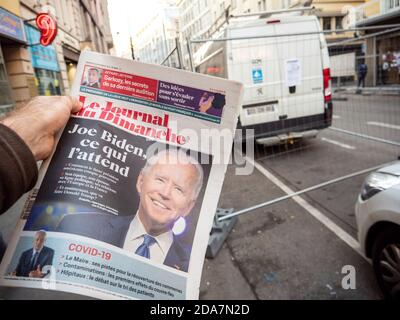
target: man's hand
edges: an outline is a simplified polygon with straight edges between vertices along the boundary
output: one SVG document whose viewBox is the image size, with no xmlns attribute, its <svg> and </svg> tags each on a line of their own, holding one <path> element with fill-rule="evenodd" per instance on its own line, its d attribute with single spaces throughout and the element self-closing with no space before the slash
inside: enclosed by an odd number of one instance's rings
<svg viewBox="0 0 400 320">
<path fill-rule="evenodd" d="M 41 278 L 43 275 L 40 269 L 40 265 L 38 265 L 36 270 L 30 271 L 29 273 L 29 277 L 36 278 Z"/>
<path fill-rule="evenodd" d="M 52 152 L 54 145 L 54 136 L 67 122 L 71 114 L 79 111 L 81 107 L 81 103 L 77 99 L 67 96 L 39 96 L 31 100 L 27 105 L 13 112 L 0 122 L 13 130 L 21 137 L 31 150 L 36 160 L 42 160 L 47 158 Z"/>
</svg>

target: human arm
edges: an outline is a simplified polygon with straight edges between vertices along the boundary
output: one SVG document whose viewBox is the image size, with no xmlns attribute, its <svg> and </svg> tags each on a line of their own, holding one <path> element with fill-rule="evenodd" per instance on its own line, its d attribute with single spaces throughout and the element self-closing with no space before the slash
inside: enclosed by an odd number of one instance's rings
<svg viewBox="0 0 400 320">
<path fill-rule="evenodd" d="M 53 149 L 55 140 L 55 134 L 65 125 L 69 118 L 71 113 L 79 111 L 81 106 L 78 100 L 65 96 L 55 96 L 47 97 L 41 96 L 33 99 L 23 107 L 13 112 L 4 118 L 0 120 L 0 153 L 2 157 L 2 161 L 0 161 L 0 213 L 5 211 L 24 193 L 28 191 L 35 185 L 37 178 L 37 168 L 36 161 L 46 159 L 51 153 Z"/>
</svg>

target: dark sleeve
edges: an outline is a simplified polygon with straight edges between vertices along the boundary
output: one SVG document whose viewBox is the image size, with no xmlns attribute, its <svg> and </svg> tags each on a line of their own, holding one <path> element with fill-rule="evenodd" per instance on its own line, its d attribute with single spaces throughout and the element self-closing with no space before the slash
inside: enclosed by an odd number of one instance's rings
<svg viewBox="0 0 400 320">
<path fill-rule="evenodd" d="M 0 123 L 0 206 L 0 215 L 15 203 L 22 194 L 32 189 L 36 182 L 38 174 L 37 165 L 32 152 L 22 139 L 12 130 L 6 126 Z"/>
<path fill-rule="evenodd" d="M 40 270 L 42 273 L 41 279 L 42 278 L 44 278 L 51 273 L 51 269 L 46 272 L 47 273 L 43 273 L 43 268 L 46 266 L 52 266 L 53 264 L 54 250 L 48 247 L 44 247 L 46 250 L 46 256 L 44 260 L 40 266 Z"/>
<path fill-rule="evenodd" d="M 42 268 L 47 265 L 51 265 L 53 264 L 54 250 L 50 248 L 47 248 L 48 252 L 48 254 L 46 258 L 45 262 L 42 267 Z"/>
<path fill-rule="evenodd" d="M 22 273 L 22 267 L 24 263 L 25 257 L 27 253 L 26 251 L 22 253 L 19 260 L 18 264 L 15 270 L 16 274 L 16 276 L 23 276 Z"/>
</svg>

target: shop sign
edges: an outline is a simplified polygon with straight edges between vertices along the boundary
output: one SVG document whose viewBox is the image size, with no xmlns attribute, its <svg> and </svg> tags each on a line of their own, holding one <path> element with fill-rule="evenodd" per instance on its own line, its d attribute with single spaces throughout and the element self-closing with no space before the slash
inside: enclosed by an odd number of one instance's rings
<svg viewBox="0 0 400 320">
<path fill-rule="evenodd" d="M 20 18 L 0 7 L 0 35 L 2 35 L 19 41 L 26 42 L 26 38 L 23 26 L 23 22 Z"/>
<path fill-rule="evenodd" d="M 57 35 L 57 30 L 58 30 L 56 21 L 47 13 L 42 13 L 38 14 L 35 21 L 37 26 L 39 29 L 41 34 L 40 39 L 40 44 L 44 46 L 49 46 L 53 41 Z"/>
<path fill-rule="evenodd" d="M 32 58 L 32 66 L 35 68 L 50 70 L 59 72 L 60 70 L 57 58 L 57 54 L 55 49 L 52 45 L 44 46 L 40 44 L 41 33 L 35 28 L 29 25 L 25 26 L 29 48 Z"/>
</svg>

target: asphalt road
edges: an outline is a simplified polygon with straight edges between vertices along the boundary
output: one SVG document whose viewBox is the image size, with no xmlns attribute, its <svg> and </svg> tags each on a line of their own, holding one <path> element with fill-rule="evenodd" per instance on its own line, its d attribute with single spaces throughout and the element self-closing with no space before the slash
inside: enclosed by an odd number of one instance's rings
<svg viewBox="0 0 400 320">
<path fill-rule="evenodd" d="M 380 293 L 375 282 L 370 263 L 339 237 L 337 230 L 343 230 L 353 240 L 357 239 L 354 206 L 366 173 L 359 176 L 316 190 L 301 196 L 312 209 L 307 210 L 291 199 L 240 216 L 234 230 L 228 237 L 224 247 L 215 259 L 206 260 L 203 277 L 201 299 L 229 298 L 236 299 L 381 299 Z M 331 129 L 324 130 L 314 139 L 298 142 L 293 145 L 262 148 L 257 148 L 255 158 L 256 162 L 292 191 L 297 191 L 343 176 L 396 160 L 400 153 L 400 147 L 389 143 L 396 142 L 400 144 L 400 97 L 388 96 L 378 96 L 346 95 L 347 101 L 334 101 L 334 121 Z M 287 194 L 257 169 L 251 176 L 236 176 L 231 166 L 226 178 L 219 207 L 233 207 L 237 211 Z M 343 290 L 341 283 L 343 278 L 342 269 L 345 265 L 352 265 L 356 271 L 356 289 Z M 329 227 L 311 215 L 315 210 L 321 216 L 330 220 Z M 349 134 L 353 133 L 388 140 L 389 144 Z M 345 129 L 348 133 L 339 132 L 335 129 Z"/>
</svg>

